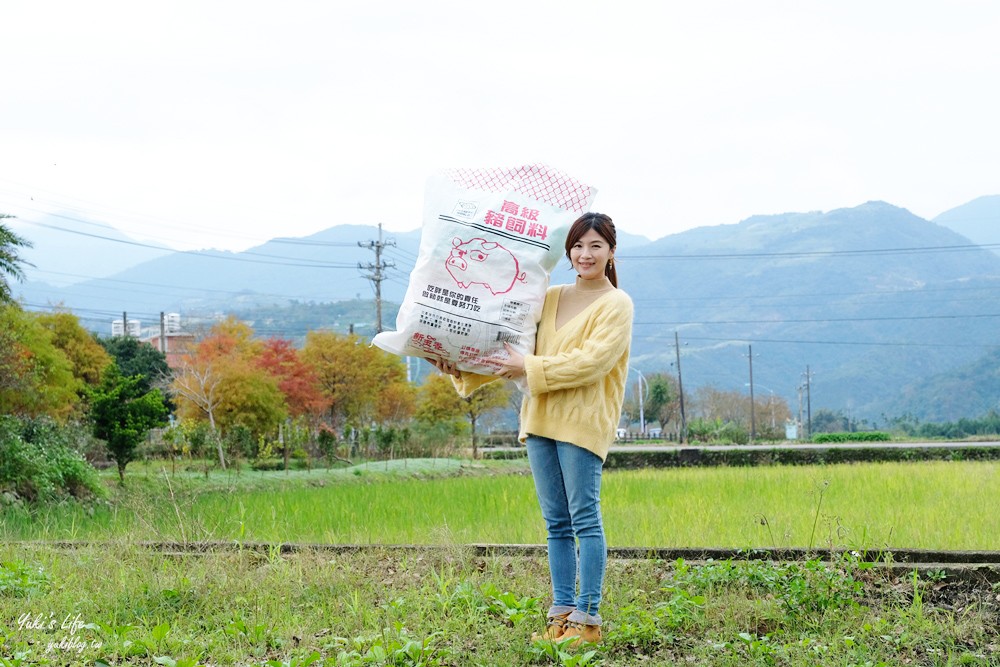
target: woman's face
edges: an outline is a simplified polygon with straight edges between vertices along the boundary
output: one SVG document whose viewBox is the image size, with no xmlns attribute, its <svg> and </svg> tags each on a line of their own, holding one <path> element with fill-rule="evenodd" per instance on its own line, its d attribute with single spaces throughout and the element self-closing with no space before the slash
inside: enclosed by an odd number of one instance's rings
<svg viewBox="0 0 1000 667">
<path fill-rule="evenodd" d="M 599 233 L 592 229 L 586 232 L 570 249 L 570 259 L 573 267 L 582 279 L 587 280 L 603 279 L 605 272 L 605 268 L 614 253 L 609 244 Z"/>
</svg>

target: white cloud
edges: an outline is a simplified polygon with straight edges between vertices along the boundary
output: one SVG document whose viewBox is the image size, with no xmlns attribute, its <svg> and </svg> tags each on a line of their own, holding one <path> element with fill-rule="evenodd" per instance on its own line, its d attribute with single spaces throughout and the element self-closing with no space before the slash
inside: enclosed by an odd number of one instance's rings
<svg viewBox="0 0 1000 667">
<path fill-rule="evenodd" d="M 1000 94 L 993 82 L 1000 77 L 1000 7 L 988 2 L 736 2 L 673 3 L 517 1 L 499 5 L 437 1 L 414 3 L 397 1 L 377 3 L 303 2 L 7 3 L 0 11 L 6 29 L 0 50 L 0 80 L 5 102 L 0 130 L 0 210 L 25 216 L 69 203 L 124 230 L 184 247 L 242 247 L 277 235 L 305 235 L 339 222 L 377 223 L 395 231 L 418 227 L 424 178 L 435 168 L 546 162 L 600 188 L 596 207 L 612 214 L 623 229 L 655 238 L 693 226 L 735 222 L 752 214 L 849 206 L 880 198 L 928 217 L 998 188 Z"/>
</svg>

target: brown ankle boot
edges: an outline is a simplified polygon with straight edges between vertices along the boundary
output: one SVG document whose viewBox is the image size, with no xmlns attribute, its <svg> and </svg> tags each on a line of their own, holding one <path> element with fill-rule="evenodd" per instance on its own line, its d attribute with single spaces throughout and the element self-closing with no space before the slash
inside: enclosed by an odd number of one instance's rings
<svg viewBox="0 0 1000 667">
<path fill-rule="evenodd" d="M 548 617 L 544 633 L 532 633 L 532 641 L 546 640 L 551 641 L 557 640 L 563 637 L 566 628 L 567 618 L 572 611 L 568 611 L 563 613 Z"/>
<path fill-rule="evenodd" d="M 565 623 L 565 629 L 559 638 L 560 641 L 574 639 L 568 642 L 568 648 L 577 648 L 584 644 L 597 644 L 601 642 L 602 638 L 601 626 L 588 624 L 567 620 Z"/>
</svg>

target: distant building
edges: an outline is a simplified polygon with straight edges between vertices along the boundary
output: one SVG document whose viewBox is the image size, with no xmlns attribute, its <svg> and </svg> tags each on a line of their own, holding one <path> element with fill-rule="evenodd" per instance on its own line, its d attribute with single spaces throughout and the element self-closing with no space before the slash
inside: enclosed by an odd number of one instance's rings
<svg viewBox="0 0 1000 667">
<path fill-rule="evenodd" d="M 162 315 L 160 325 L 146 328 L 144 335 L 140 320 L 134 319 L 129 319 L 127 329 L 122 325 L 123 319 L 112 320 L 112 336 L 125 336 L 137 338 L 142 342 L 149 344 L 164 353 L 168 366 L 175 368 L 181 363 L 181 359 L 194 341 L 194 335 L 182 330 L 182 322 L 180 313 L 167 313 Z"/>
<path fill-rule="evenodd" d="M 111 327 L 111 334 L 113 337 L 126 336 L 139 338 L 141 335 L 141 321 L 137 319 L 129 319 L 127 322 L 127 330 L 123 323 L 122 319 L 112 320 Z"/>
<path fill-rule="evenodd" d="M 160 350 L 165 355 L 168 367 L 175 368 L 181 363 L 181 359 L 189 350 L 194 341 L 194 335 L 182 330 L 180 313 L 166 313 L 161 316 L 161 322 L 159 327 L 151 327 L 146 336 L 142 340 Z"/>
</svg>

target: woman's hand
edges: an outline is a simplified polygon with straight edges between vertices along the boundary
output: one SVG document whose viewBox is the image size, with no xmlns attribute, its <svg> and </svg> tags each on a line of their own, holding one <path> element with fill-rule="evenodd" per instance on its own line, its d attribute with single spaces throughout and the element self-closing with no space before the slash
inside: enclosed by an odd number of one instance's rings
<svg viewBox="0 0 1000 667">
<path fill-rule="evenodd" d="M 427 357 L 426 360 L 437 368 L 440 372 L 451 375 L 461 380 L 461 371 L 458 369 L 456 364 L 442 358 L 434 357 Z"/>
<path fill-rule="evenodd" d="M 511 380 L 515 380 L 525 375 L 525 364 L 523 355 L 519 353 L 508 343 L 504 343 L 504 347 L 508 354 L 508 358 L 502 363 L 495 375 Z"/>
</svg>

